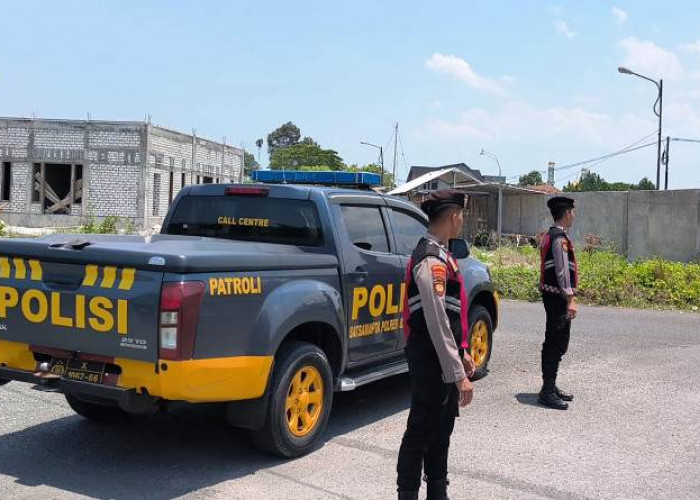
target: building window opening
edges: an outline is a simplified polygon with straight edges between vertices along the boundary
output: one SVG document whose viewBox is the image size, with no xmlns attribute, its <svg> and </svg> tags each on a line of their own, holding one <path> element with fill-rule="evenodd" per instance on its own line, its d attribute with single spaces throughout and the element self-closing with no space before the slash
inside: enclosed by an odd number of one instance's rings
<svg viewBox="0 0 700 500">
<path fill-rule="evenodd" d="M 161 192 L 161 174 L 155 172 L 153 179 L 153 196 L 152 215 L 156 217 L 159 213 L 159 211 Z"/>
<path fill-rule="evenodd" d="M 169 206 L 171 204 L 173 200 L 174 188 L 174 172 L 170 171 L 172 172 L 169 172 L 169 193 L 168 202 Z"/>
<path fill-rule="evenodd" d="M 33 178 L 32 201 L 41 204 L 43 214 L 70 214 L 72 206 L 82 202 L 83 172 L 82 165 L 60 164 L 33 164 Z"/>
<path fill-rule="evenodd" d="M 202 181 L 203 184 L 209 184 L 213 183 L 213 178 L 210 176 L 203 176 Z"/>
<path fill-rule="evenodd" d="M 11 162 L 2 162 L 1 180 L 0 201 L 10 201 L 11 171 Z"/>
</svg>

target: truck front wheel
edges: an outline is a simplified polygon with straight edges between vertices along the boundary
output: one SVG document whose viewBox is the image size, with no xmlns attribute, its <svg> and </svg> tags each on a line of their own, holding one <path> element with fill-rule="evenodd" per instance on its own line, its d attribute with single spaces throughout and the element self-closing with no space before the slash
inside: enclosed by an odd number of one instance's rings
<svg viewBox="0 0 700 500">
<path fill-rule="evenodd" d="M 261 430 L 251 431 L 251 440 L 255 446 L 269 453 L 288 458 L 301 456 L 311 451 L 326 427 L 331 408 L 333 395 L 333 376 L 327 358 L 321 349 L 311 343 L 291 341 L 281 347 L 275 359 L 270 391 L 270 400 L 264 424 Z"/>
<path fill-rule="evenodd" d="M 472 379 L 477 380 L 484 377 L 488 372 L 488 364 L 491 354 L 493 338 L 493 328 L 491 318 L 486 308 L 480 305 L 473 305 L 469 311 L 470 334 L 469 338 L 470 354 L 475 363 L 476 369 L 475 373 Z"/>
</svg>

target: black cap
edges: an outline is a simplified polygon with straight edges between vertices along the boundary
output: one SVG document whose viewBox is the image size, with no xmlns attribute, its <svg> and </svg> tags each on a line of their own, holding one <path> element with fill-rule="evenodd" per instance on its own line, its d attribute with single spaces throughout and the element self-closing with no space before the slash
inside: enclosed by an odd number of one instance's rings
<svg viewBox="0 0 700 500">
<path fill-rule="evenodd" d="M 465 193 L 452 189 L 444 189 L 431 192 L 426 199 L 421 205 L 421 209 L 432 219 L 442 210 L 449 207 L 453 207 L 464 208 L 465 202 Z"/>
<path fill-rule="evenodd" d="M 574 209 L 574 200 L 570 198 L 561 196 L 551 197 L 547 202 L 547 205 L 550 210 L 554 210 L 556 206 L 556 208 L 560 208 L 564 210 Z"/>
</svg>

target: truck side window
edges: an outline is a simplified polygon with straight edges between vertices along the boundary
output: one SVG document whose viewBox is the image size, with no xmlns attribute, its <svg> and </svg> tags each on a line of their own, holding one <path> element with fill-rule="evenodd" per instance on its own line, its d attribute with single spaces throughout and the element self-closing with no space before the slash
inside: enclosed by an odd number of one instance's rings
<svg viewBox="0 0 700 500">
<path fill-rule="evenodd" d="M 341 211 L 348 236 L 353 245 L 363 250 L 384 253 L 389 253 L 388 237 L 379 208 L 375 206 L 359 206 L 341 205 Z"/>
<path fill-rule="evenodd" d="M 397 253 L 404 255 L 410 255 L 416 246 L 420 238 L 426 235 L 427 231 L 427 225 L 425 221 L 400 210 L 392 209 L 392 226 L 394 230 L 397 246 Z"/>
</svg>

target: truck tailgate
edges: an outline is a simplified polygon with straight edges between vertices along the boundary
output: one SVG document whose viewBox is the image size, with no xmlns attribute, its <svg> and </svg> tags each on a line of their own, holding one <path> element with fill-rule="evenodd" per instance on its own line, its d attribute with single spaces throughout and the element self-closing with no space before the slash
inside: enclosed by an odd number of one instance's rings
<svg viewBox="0 0 700 500">
<path fill-rule="evenodd" d="M 158 326 L 159 300 L 163 273 L 105 264 L 76 263 L 52 261 L 36 256 L 3 255 L 0 251 L 0 339 L 84 353 L 146 361 L 156 362 L 158 357 Z"/>
</svg>

